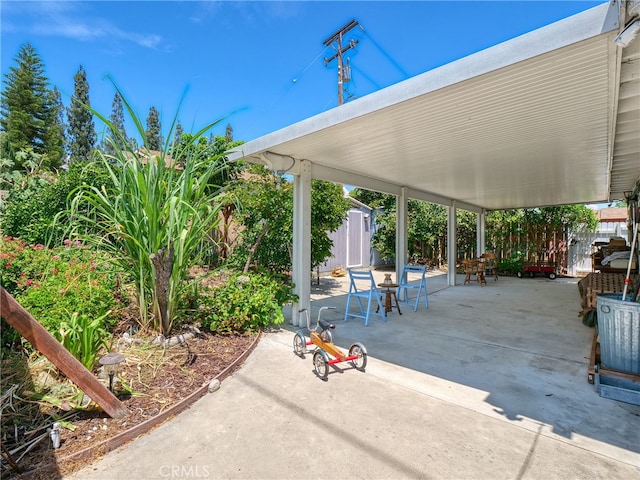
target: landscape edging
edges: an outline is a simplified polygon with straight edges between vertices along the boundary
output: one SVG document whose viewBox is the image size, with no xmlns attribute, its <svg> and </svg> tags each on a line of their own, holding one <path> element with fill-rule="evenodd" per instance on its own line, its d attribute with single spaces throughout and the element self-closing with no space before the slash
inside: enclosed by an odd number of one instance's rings
<svg viewBox="0 0 640 480">
<path fill-rule="evenodd" d="M 82 460 L 95 455 L 103 455 L 148 432 L 155 427 L 185 410 L 207 393 L 210 383 L 216 379 L 221 382 L 238 368 L 255 348 L 262 337 L 262 333 L 259 333 L 249 347 L 230 365 L 195 391 L 163 412 L 123 432 L 94 445 L 60 458 L 56 461 L 35 470 L 31 470 L 18 475 L 16 479 L 31 478 L 35 475 L 41 475 L 49 471 L 56 471 L 58 464 Z"/>
</svg>

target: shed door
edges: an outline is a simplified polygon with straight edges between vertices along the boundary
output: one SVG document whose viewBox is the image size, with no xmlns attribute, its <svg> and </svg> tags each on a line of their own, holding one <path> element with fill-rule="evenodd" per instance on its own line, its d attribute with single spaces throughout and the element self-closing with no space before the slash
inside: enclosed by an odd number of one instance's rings
<svg viewBox="0 0 640 480">
<path fill-rule="evenodd" d="M 362 241 L 363 237 L 363 214 L 361 211 L 354 210 L 349 211 L 348 222 L 347 245 L 347 259 L 348 267 L 357 267 L 363 265 L 362 259 L 363 249 Z"/>
</svg>

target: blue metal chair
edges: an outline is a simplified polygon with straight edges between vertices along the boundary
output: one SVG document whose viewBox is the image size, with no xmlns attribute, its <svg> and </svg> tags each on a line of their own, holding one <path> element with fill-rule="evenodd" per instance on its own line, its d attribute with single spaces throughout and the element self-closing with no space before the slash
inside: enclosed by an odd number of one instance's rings
<svg viewBox="0 0 640 480">
<path fill-rule="evenodd" d="M 386 313 L 384 307 L 381 302 L 381 293 L 376 285 L 372 272 L 368 270 L 364 271 L 356 271 L 348 269 L 350 284 L 344 320 L 346 322 L 349 317 L 363 318 L 365 321 L 365 326 L 368 326 L 370 314 L 379 315 L 386 323 Z M 355 299 L 359 308 L 359 313 L 351 313 L 350 308 L 352 299 Z M 377 311 L 371 311 L 375 301 L 377 307 Z M 364 306 L 362 300 L 366 299 L 366 309 Z"/>
<path fill-rule="evenodd" d="M 425 306 L 428 308 L 428 302 L 426 280 L 426 266 L 420 265 L 404 265 L 400 278 L 398 290 L 398 295 L 404 303 L 410 304 L 410 300 L 408 292 L 410 290 L 418 290 L 416 298 L 415 297 L 414 311 L 417 311 L 417 309 L 422 291 L 424 291 Z M 416 273 L 420 275 L 419 283 L 410 283 L 408 277 L 409 273 Z"/>
</svg>

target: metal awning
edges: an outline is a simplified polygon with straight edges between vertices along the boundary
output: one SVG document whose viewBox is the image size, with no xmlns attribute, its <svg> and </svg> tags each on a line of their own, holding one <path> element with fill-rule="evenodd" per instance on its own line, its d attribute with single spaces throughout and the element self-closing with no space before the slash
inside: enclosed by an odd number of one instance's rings
<svg viewBox="0 0 640 480">
<path fill-rule="evenodd" d="M 613 41 L 628 17 L 618 2 L 609 2 L 325 112 L 242 145 L 230 158 L 269 164 L 275 158 L 291 159 L 283 164 L 294 166 L 297 160 L 309 160 L 313 177 L 397 194 L 401 187 L 411 197 L 477 211 L 552 205 L 605 202 L 623 198 L 623 192 L 633 190 L 640 176 L 640 37 L 623 49 Z"/>
<path fill-rule="evenodd" d="M 230 160 L 243 159 L 293 174 L 294 189 L 293 232 L 293 283 L 300 302 L 293 305 L 293 325 L 299 325 L 299 311 L 310 308 L 310 250 L 311 177 L 396 194 L 396 274 L 407 259 L 407 198 L 412 198 L 448 205 L 447 258 L 456 259 L 456 210 L 460 208 L 478 212 L 478 252 L 484 251 L 484 223 L 487 210 L 603 202 L 623 198 L 624 192 L 635 190 L 640 178 L 640 38 L 624 35 L 629 44 L 620 47 L 614 40 L 640 10 L 640 1 L 628 2 L 629 14 L 618 0 L 604 4 L 333 109 L 247 143 L 229 156 Z M 457 284 L 454 267 L 448 271 L 448 285 Z"/>
</svg>

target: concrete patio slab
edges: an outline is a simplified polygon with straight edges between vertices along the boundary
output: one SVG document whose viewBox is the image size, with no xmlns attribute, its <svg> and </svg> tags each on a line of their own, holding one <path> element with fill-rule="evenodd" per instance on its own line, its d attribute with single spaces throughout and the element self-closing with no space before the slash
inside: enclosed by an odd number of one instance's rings
<svg viewBox="0 0 640 480">
<path fill-rule="evenodd" d="M 346 291 L 344 279 L 322 278 L 320 288 L 313 287 L 312 320 L 321 306 L 336 306 L 325 318 L 337 324 L 333 341 L 345 350 L 355 341 L 363 342 L 370 354 L 366 374 L 341 363 L 331 370 L 326 383 L 314 376 L 310 354 L 304 360 L 293 355 L 292 340 L 296 327 L 289 326 L 267 334 L 240 370 L 223 382 L 220 390 L 203 398 L 183 414 L 72 476 L 68 479 L 181 478 L 394 478 L 459 479 L 640 478 L 640 407 L 601 398 L 585 378 L 593 330 L 583 325 L 578 314 L 580 304 L 576 279 L 504 278 L 481 287 L 477 284 L 448 288 L 444 274 L 428 277 L 429 309 L 419 307 L 417 313 L 408 307 L 389 313 L 386 323 L 374 317 L 367 328 L 358 320 L 343 322 Z"/>
</svg>

